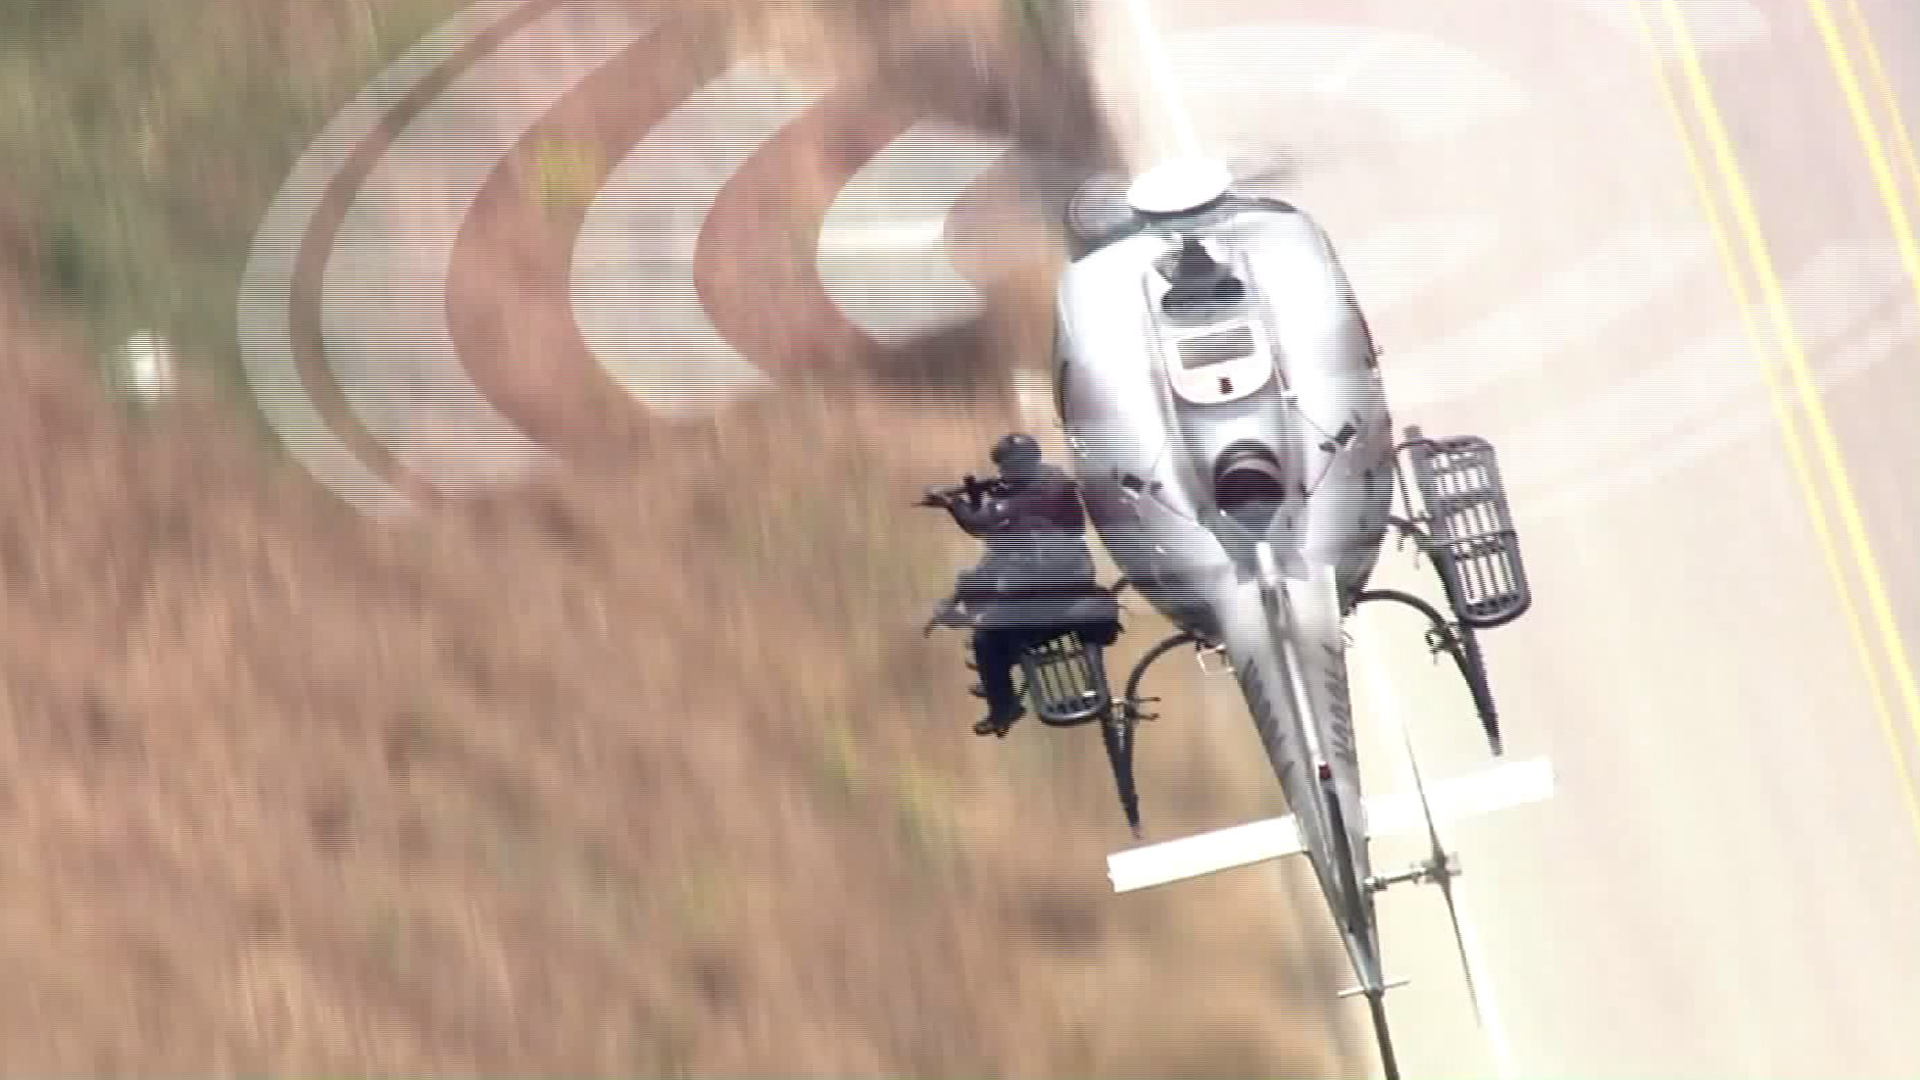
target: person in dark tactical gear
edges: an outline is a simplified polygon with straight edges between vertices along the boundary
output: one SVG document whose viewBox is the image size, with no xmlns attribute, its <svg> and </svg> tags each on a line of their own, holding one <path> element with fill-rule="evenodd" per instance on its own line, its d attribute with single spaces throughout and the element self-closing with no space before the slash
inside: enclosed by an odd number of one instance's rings
<svg viewBox="0 0 1920 1080">
<path fill-rule="evenodd" d="M 988 551 L 978 564 L 959 574 L 952 604 L 964 610 L 965 625 L 974 627 L 972 648 L 989 714 L 973 726 L 976 735 L 1003 735 L 1026 712 L 1013 685 L 1012 671 L 1025 650 L 1075 628 L 1099 644 L 1111 645 L 1120 628 L 1103 607 L 1095 621 L 1084 624 L 1087 598 L 1109 599 L 1097 583 L 1093 559 L 1085 540 L 1087 517 L 1075 479 L 1046 461 L 1038 444 L 1029 434 L 1014 432 L 997 441 L 990 454 L 999 476 L 983 482 L 971 479 L 957 488 L 929 492 L 922 504 L 943 506 L 965 532 L 984 541 Z"/>
</svg>

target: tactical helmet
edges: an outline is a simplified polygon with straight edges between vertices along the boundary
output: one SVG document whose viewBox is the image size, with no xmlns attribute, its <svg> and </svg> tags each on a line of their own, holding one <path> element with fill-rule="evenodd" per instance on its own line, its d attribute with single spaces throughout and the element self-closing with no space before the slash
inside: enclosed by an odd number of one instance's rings
<svg viewBox="0 0 1920 1080">
<path fill-rule="evenodd" d="M 1037 441 L 1025 433 L 1013 432 L 999 439 L 991 450 L 991 458 L 995 466 L 1004 471 L 1028 468 L 1039 463 L 1042 457 L 1042 451 Z"/>
</svg>

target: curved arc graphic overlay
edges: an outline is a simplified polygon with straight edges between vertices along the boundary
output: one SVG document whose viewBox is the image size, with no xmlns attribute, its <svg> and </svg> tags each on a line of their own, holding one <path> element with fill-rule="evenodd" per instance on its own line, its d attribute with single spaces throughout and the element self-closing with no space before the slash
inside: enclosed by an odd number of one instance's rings
<svg viewBox="0 0 1920 1080">
<path fill-rule="evenodd" d="M 660 26 L 617 58 L 576 83 L 490 174 L 456 239 L 446 286 L 446 315 L 457 356 L 500 411 L 513 419 L 525 434 L 571 466 L 647 445 L 648 417 L 608 379 L 607 372 L 581 336 L 574 312 L 571 273 L 575 250 L 591 201 L 621 157 L 688 97 L 727 69 L 727 44 L 704 32 L 703 19 L 663 15 Z M 718 254 L 740 261 L 743 252 L 720 236 L 707 236 L 699 249 L 702 260 Z M 718 208 L 708 230 L 726 220 Z"/>
<path fill-rule="evenodd" d="M 413 500 L 373 471 L 337 436 L 318 409 L 302 377 L 292 331 L 293 282 L 302 249 L 327 194 L 362 144 L 375 134 L 385 117 L 450 61 L 526 9 L 522 0 L 486 0 L 462 11 L 388 67 L 329 124 L 292 169 L 256 231 L 237 304 L 237 326 L 242 361 L 251 390 L 268 425 L 309 473 L 353 506 L 380 516 L 413 509 Z"/>
<path fill-rule="evenodd" d="M 771 388 L 771 380 L 720 335 L 701 302 L 694 279 L 696 249 L 710 209 L 731 176 L 777 132 L 821 99 L 824 90 L 799 86 L 761 62 L 743 62 L 695 94 L 657 126 L 617 166 L 587 213 L 573 256 L 573 308 L 582 338 L 616 383 L 653 411 L 669 417 L 705 416 L 735 395 Z"/>
<path fill-rule="evenodd" d="M 1452 139 L 1479 125 L 1528 112 L 1536 103 L 1517 79 L 1481 56 L 1426 33 L 1359 24 L 1263 23 L 1219 26 L 1168 36 L 1167 47 L 1180 89 L 1202 121 L 1202 131 L 1224 151 L 1254 147 L 1269 134 L 1262 129 L 1246 132 L 1243 125 L 1260 123 L 1260 111 L 1245 104 L 1280 97 L 1308 103 L 1307 113 L 1330 108 L 1339 116 L 1370 115 L 1385 123 L 1399 144 L 1430 145 Z M 1502 224 L 1492 209 L 1409 218 L 1336 244 L 1354 286 L 1375 320 L 1493 254 Z M 1349 195 L 1337 162 L 1340 146 L 1289 146 L 1309 173 L 1327 172 L 1334 184 L 1310 184 L 1327 195 Z M 1333 206 L 1315 201 L 1308 211 L 1323 217 Z"/>
<path fill-rule="evenodd" d="M 1202 105 L 1200 115 L 1233 116 L 1236 110 L 1206 100 L 1290 92 L 1336 105 L 1361 105 L 1382 114 L 1403 141 L 1452 138 L 1491 113 L 1519 113 L 1535 104 L 1515 81 L 1470 53 L 1421 35 L 1355 26 L 1260 26 L 1225 26 L 1167 39 L 1182 92 Z M 1388 380 L 1395 411 L 1410 413 L 1487 388 L 1545 364 L 1556 351 L 1596 337 L 1707 266 L 1711 239 L 1698 224 L 1650 222 L 1609 235 L 1586 254 L 1485 317 L 1433 342 L 1395 353 Z M 1341 246 L 1342 256 L 1371 313 L 1379 313 L 1491 252 L 1495 235 L 1488 223 L 1445 217 L 1401 224 Z M 1708 421 L 1668 450 L 1647 445 L 1627 470 L 1615 466 L 1603 475 L 1561 473 L 1556 479 L 1580 479 L 1579 489 L 1551 502 L 1555 510 L 1580 505 L 1627 482 L 1643 482 L 1765 423 L 1765 403 L 1738 406 L 1724 391 L 1703 401 L 1695 394 L 1688 414 Z M 1673 402 L 1661 377 L 1627 376 L 1602 397 L 1629 427 L 1655 425 Z M 1748 44 L 1768 31 L 1760 13 L 1734 0 L 1706 16 L 1715 48 Z M 1909 324 L 1896 320 L 1827 374 L 1840 379 L 1882 356 Z M 1539 425 L 1563 449 L 1567 425 L 1595 415 L 1588 405 L 1574 404 Z M 1867 289 L 1859 280 L 1827 283 L 1829 289 Z M 1832 276 L 1847 254 L 1832 254 L 1826 268 Z M 1606 0 L 1581 5 L 1610 17 Z M 1409 227 L 1431 230 L 1427 238 L 1408 233 Z M 1849 265 L 1859 276 L 1860 255 Z"/>
<path fill-rule="evenodd" d="M 842 190 L 825 217 L 819 240 L 815 267 L 824 288 L 846 319 L 882 345 L 898 346 L 978 316 L 983 300 L 977 287 L 957 270 L 950 256 L 949 224 L 953 209 L 968 189 L 1011 151 L 1012 144 L 938 121 L 921 121 L 883 149 Z"/>
<path fill-rule="evenodd" d="M 1739 319 L 1698 335 L 1664 364 L 1632 376 L 1596 397 L 1516 435 L 1509 478 L 1516 492 L 1534 490 L 1534 515 L 1564 514 L 1685 467 L 1744 438 L 1770 431 L 1776 422 L 1764 386 L 1747 358 L 1752 346 Z M 1809 349 L 1832 357 L 1814 376 L 1823 391 L 1847 382 L 1910 346 L 1920 333 L 1920 311 L 1904 300 L 1905 278 L 1899 255 L 1890 241 L 1855 240 L 1832 243 L 1808 262 L 1787 285 L 1786 298 Z"/>
<path fill-rule="evenodd" d="M 1595 247 L 1590 254 L 1548 278 L 1527 295 L 1431 345 L 1403 350 L 1389 374 L 1397 410 L 1417 409 L 1460 398 L 1547 364 L 1557 351 L 1592 338 L 1664 294 L 1689 275 L 1707 266 L 1713 248 L 1704 228 L 1645 224 L 1617 233 Z"/>
<path fill-rule="evenodd" d="M 1697 48 L 1705 53 L 1752 45 L 1767 38 L 1773 29 L 1764 13 L 1744 0 L 1678 0 Z M 1600 22 L 1624 37 L 1641 39 L 1634 8 L 1648 0 L 1549 0 Z M 1664 59 L 1678 56 L 1677 45 L 1663 38 L 1656 44 Z"/>
<path fill-rule="evenodd" d="M 767 385 L 787 394 L 832 386 L 850 374 L 884 361 L 888 351 L 845 317 L 817 273 L 817 245 L 833 199 L 871 159 L 911 126 L 915 118 L 865 84 L 847 82 L 833 84 L 817 101 L 767 139 L 727 178 L 708 210 L 699 241 L 694 270 L 696 288 L 719 335 L 762 370 Z"/>
<path fill-rule="evenodd" d="M 1014 151 L 1008 144 L 937 121 L 922 121 L 881 152 L 842 190 L 822 231 L 817 264 L 820 278 L 846 318 L 882 344 L 897 345 L 962 322 L 980 313 L 980 291 L 954 267 L 946 224 L 955 205 L 978 179 Z M 1522 107 L 1528 100 L 1512 80 L 1473 56 L 1428 37 L 1367 27 L 1259 23 L 1177 33 L 1166 38 L 1176 79 L 1183 91 L 1201 97 L 1295 92 L 1379 111 L 1419 138 L 1446 137 L 1494 112 Z M 1424 220 L 1412 231 L 1368 237 L 1346 258 L 1383 305 L 1399 302 L 1491 247 L 1491 224 L 1462 217 L 1458 221 Z M 1430 90 L 1419 95 L 1382 85 L 1383 74 L 1406 62 L 1454 89 L 1435 104 Z M 1405 254 L 1433 241 L 1456 241 L 1425 269 Z M 1295 63 L 1254 62 L 1262 49 L 1274 49 Z M 1202 115 L 1235 115 L 1232 108 L 1213 108 Z M 1379 280 L 1372 277 L 1376 263 L 1391 266 Z"/>
<path fill-rule="evenodd" d="M 1498 221 L 1490 216 L 1445 215 L 1410 219 L 1340 246 L 1340 258 L 1354 284 L 1358 300 L 1369 315 L 1384 312 L 1409 301 L 1425 289 L 1492 255 L 1499 231 Z"/>
<path fill-rule="evenodd" d="M 1395 125 L 1406 140 L 1447 138 L 1492 113 L 1524 109 L 1532 102 L 1517 82 L 1472 53 L 1428 36 L 1360 25 L 1262 23 L 1224 26 L 1170 35 L 1166 43 L 1174 71 L 1184 94 L 1294 94 L 1372 109 Z M 1202 118 L 1202 137 L 1244 116 L 1244 110 L 1196 110 Z"/>
<path fill-rule="evenodd" d="M 427 106 L 387 151 L 354 201 L 328 263 L 323 318 L 337 383 L 363 426 L 413 472 L 442 487 L 464 487 L 523 471 L 547 455 L 493 409 L 462 369 L 447 327 L 443 293 L 454 236 L 481 183 L 564 93 L 644 35 L 647 28 L 611 9 L 498 0 L 474 5 L 389 68 L 324 133 L 290 176 L 257 236 L 240 301 L 242 347 L 250 380 L 268 422 L 315 476 L 362 509 L 389 513 L 412 503 L 333 434 L 302 384 L 289 309 L 301 244 L 339 175 L 393 110 L 463 51 L 519 14 L 548 13 L 505 45 L 492 45 L 444 98 Z M 694 253 L 716 196 L 759 147 L 824 97 L 754 63 L 737 66 L 683 103 L 628 153 L 588 212 L 573 253 L 572 311 L 583 342 L 618 383 L 660 414 L 701 415 L 732 394 L 767 388 L 771 380 L 725 341 L 700 303 L 693 276 Z M 978 314 L 980 292 L 953 266 L 949 230 L 955 202 L 1010 152 L 1002 141 L 924 121 L 880 152 L 839 194 L 819 237 L 815 266 L 825 290 L 850 322 L 884 345 L 909 340 Z M 1447 138 L 1485 114 L 1530 104 L 1511 79 L 1457 48 L 1427 37 L 1379 28 L 1265 25 L 1217 27 L 1169 38 L 1175 68 L 1194 95 L 1298 92 L 1375 110 L 1408 138 Z M 1505 310 L 1430 353 L 1428 364 L 1395 363 L 1396 402 L 1415 405 L 1460 393 L 1513 371 L 1509 365 L 1429 379 L 1421 372 L 1452 355 L 1502 356 L 1496 343 L 1535 333 L 1575 335 L 1570 307 L 1598 298 L 1615 314 L 1640 301 L 1596 283 L 1589 263 L 1513 306 L 1532 315 Z M 1464 218 L 1416 220 L 1363 238 L 1342 251 L 1371 307 L 1391 306 L 1484 254 L 1494 240 L 1490 222 Z M 450 188 L 435 204 L 446 216 L 421 230 L 398 258 L 390 256 L 415 164 L 448 167 Z M 516 63 L 530 66 L 558 49 L 563 29 L 568 44 L 585 42 L 551 92 L 508 102 Z M 394 415 L 402 394 L 409 409 L 428 397 L 460 416 L 460 430 L 416 437 Z M 1736 36 L 1764 33 L 1764 20 L 1735 20 Z M 483 106 L 496 114 L 490 127 L 462 129 Z M 1684 240 L 1658 239 L 1664 253 L 1692 251 Z M 413 371 L 383 361 L 399 346 Z M 581 34 L 582 20 L 609 27 L 605 34 Z M 1615 237 L 1604 253 L 1647 238 Z"/>
<path fill-rule="evenodd" d="M 359 420 L 409 471 L 442 488 L 457 491 L 522 475 L 552 458 L 492 406 L 460 362 L 447 321 L 446 290 L 458 235 L 487 181 L 523 138 L 572 88 L 651 33 L 655 23 L 614 4 L 574 2 L 552 9 L 474 64 L 407 126 L 364 182 L 342 224 L 327 267 L 323 317 L 334 380 Z"/>
</svg>

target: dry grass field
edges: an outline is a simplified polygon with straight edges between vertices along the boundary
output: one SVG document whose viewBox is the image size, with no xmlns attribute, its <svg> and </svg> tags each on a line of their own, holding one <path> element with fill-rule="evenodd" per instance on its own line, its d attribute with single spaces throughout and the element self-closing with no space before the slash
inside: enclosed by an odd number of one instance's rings
<svg viewBox="0 0 1920 1080">
<path fill-rule="evenodd" d="M 1095 736 L 1023 728 L 1003 744 L 973 739 L 958 638 L 918 636 L 924 614 L 970 551 L 937 516 L 906 508 L 922 485 L 980 465 L 985 443 L 1014 421 L 997 379 L 1044 331 L 1044 257 L 1010 278 L 981 324 L 917 357 L 876 358 L 795 318 L 773 330 L 832 375 L 737 408 L 720 423 L 655 429 L 569 374 L 571 328 L 539 318 L 572 222 L 515 185 L 476 215 L 477 267 L 455 283 L 471 365 L 507 410 L 575 464 L 531 482 L 387 524 L 361 517 L 263 445 L 234 388 L 229 303 L 251 225 L 296 150 L 369 69 L 444 12 L 427 3 L 358 23 L 310 0 L 191 0 L 220 48 L 113 5 L 26 5 L 67 48 L 129 48 L 149 58 L 145 75 L 57 77 L 24 57 L 0 51 L 0 71 L 71 113 L 63 144 L 52 111 L 32 121 L 47 153 L 7 191 L 0 247 L 11 274 L 0 296 L 0 629 L 0 942 L 10 1007 L 0 1013 L 0 1058 L 18 1075 L 400 1075 L 1229 1077 L 1334 1075 L 1344 1063 L 1325 1035 L 1326 955 L 1292 928 L 1286 893 L 1261 871 L 1145 896 L 1112 897 L 1102 860 L 1124 837 Z M 1144 731 L 1142 781 L 1150 821 L 1168 831 L 1217 825 L 1270 807 L 1245 740 L 1211 731 L 1190 708 Z M 994 34 L 991 18 L 904 9 L 834 9 L 811 26 L 814 62 L 855 66 L 885 84 L 913 43 Z M 187 386 L 165 409 L 136 411 L 103 389 L 89 356 L 133 321 L 160 322 L 185 344 Z M 1072 94 L 1036 95 L 1014 44 L 972 91 L 940 84 L 938 64 L 913 68 L 928 94 L 1025 102 L 998 118 L 1027 137 L 1065 139 Z M 712 267 L 709 293 L 777 305 L 782 259 L 811 257 L 800 242 L 765 258 L 757 292 Z M 212 146 L 168 142 L 167 121 L 202 133 L 251 86 L 265 102 Z M 837 148 L 825 140 L 790 151 L 798 221 L 825 208 L 807 169 Z M 145 123 L 156 133 L 146 182 L 114 133 Z M 1159 622 L 1139 611 L 1116 666 L 1153 641 Z M 937 408 L 901 372 L 951 371 Z M 884 22 L 863 48 L 836 18 Z M 734 19 L 742 38 L 775 32 L 776 18 Z M 1161 674 L 1176 711 L 1186 676 Z"/>
</svg>

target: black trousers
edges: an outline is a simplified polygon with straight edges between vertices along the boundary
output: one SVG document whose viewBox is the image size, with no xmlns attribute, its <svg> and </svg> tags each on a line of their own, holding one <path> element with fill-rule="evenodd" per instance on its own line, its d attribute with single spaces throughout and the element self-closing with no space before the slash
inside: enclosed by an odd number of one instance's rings
<svg viewBox="0 0 1920 1080">
<path fill-rule="evenodd" d="M 985 629 L 973 631 L 972 644 L 975 663 L 992 718 L 1006 718 L 1015 715 L 1021 707 L 1013 682 L 1013 671 L 1025 650 L 1060 634 L 1059 628 L 1034 629 Z"/>
</svg>

